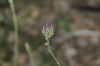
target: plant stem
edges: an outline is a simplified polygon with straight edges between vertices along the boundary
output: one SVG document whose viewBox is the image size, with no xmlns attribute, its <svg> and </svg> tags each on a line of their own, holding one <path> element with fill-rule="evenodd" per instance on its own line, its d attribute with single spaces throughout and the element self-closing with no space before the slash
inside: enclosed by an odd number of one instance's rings
<svg viewBox="0 0 100 66">
<path fill-rule="evenodd" d="M 35 66 L 34 63 L 32 54 L 28 43 L 25 43 L 25 47 L 29 56 L 30 62 L 31 62 L 31 66 Z"/>
<path fill-rule="evenodd" d="M 58 66 L 60 66 L 60 65 L 58 61 L 52 52 L 49 44 L 49 40 L 48 39 L 46 44 L 48 48 L 48 50 L 56 62 Z"/>
<path fill-rule="evenodd" d="M 9 1 L 12 14 L 14 25 L 15 36 L 15 40 L 14 53 L 14 61 L 13 66 L 17 66 L 17 62 L 18 50 L 18 28 L 17 19 L 14 6 L 13 1 L 14 0 L 7 0 Z"/>
</svg>

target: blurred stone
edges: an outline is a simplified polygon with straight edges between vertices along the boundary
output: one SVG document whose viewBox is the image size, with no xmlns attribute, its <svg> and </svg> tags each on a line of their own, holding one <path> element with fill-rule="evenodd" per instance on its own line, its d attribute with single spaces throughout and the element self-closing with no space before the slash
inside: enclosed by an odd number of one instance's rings
<svg viewBox="0 0 100 66">
<path fill-rule="evenodd" d="M 88 41 L 87 37 L 81 36 L 83 37 L 78 37 L 77 45 L 80 47 L 83 47 L 84 48 L 88 46 L 88 44 L 87 39 Z"/>
<path fill-rule="evenodd" d="M 90 39 L 92 43 L 92 44 L 96 45 L 99 44 L 100 40 L 100 38 L 98 37 L 91 37 L 91 39 Z"/>
<path fill-rule="evenodd" d="M 87 47 L 88 43 L 85 41 L 79 40 L 77 43 L 78 46 L 81 47 Z"/>
<path fill-rule="evenodd" d="M 65 57 L 69 56 L 68 55 L 68 52 L 71 57 L 72 57 L 76 56 L 78 51 L 74 48 L 72 47 L 70 47 L 69 50 L 69 52 L 67 48 L 66 49 L 64 53 L 65 53 Z"/>
</svg>

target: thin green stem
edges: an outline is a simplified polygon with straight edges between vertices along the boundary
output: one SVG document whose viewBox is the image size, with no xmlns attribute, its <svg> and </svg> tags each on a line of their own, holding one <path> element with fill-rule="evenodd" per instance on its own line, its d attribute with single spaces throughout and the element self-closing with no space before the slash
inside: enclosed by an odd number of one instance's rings
<svg viewBox="0 0 100 66">
<path fill-rule="evenodd" d="M 31 66 L 35 66 L 34 63 L 32 54 L 28 43 L 25 43 L 25 47 L 27 52 L 28 53 L 31 64 Z"/>
<path fill-rule="evenodd" d="M 15 40 L 14 53 L 14 61 L 13 66 L 17 66 L 17 62 L 18 50 L 18 28 L 17 19 L 14 6 L 13 1 L 14 0 L 7 0 L 9 1 L 12 14 L 14 25 L 15 36 Z"/>
<path fill-rule="evenodd" d="M 48 50 L 56 62 L 58 66 L 60 66 L 60 65 L 58 61 L 52 52 L 49 44 L 49 40 L 48 39 L 46 44 L 48 48 Z"/>
</svg>

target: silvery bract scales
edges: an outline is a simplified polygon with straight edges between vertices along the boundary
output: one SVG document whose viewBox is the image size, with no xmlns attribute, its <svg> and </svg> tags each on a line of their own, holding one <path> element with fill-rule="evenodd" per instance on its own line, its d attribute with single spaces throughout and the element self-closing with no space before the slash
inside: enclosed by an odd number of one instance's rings
<svg viewBox="0 0 100 66">
<path fill-rule="evenodd" d="M 49 23 L 46 23 L 43 28 L 42 32 L 46 38 L 47 41 L 53 34 L 53 30 L 54 31 L 52 27 Z"/>
</svg>

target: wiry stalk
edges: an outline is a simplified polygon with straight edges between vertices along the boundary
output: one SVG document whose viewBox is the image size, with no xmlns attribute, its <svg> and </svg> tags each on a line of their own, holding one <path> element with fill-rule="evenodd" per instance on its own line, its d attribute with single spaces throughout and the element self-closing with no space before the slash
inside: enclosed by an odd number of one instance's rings
<svg viewBox="0 0 100 66">
<path fill-rule="evenodd" d="M 14 25 L 15 36 L 15 40 L 14 53 L 14 59 L 13 66 L 17 66 L 17 62 L 18 50 L 18 28 L 17 19 L 14 6 L 13 1 L 14 0 L 7 0 L 9 1 L 12 14 Z"/>
<path fill-rule="evenodd" d="M 60 66 L 59 62 L 58 61 L 52 52 L 49 44 L 49 40 L 48 39 L 46 44 L 48 48 L 48 52 L 50 52 L 50 53 L 56 62 L 58 66 Z"/>
</svg>

